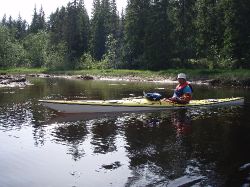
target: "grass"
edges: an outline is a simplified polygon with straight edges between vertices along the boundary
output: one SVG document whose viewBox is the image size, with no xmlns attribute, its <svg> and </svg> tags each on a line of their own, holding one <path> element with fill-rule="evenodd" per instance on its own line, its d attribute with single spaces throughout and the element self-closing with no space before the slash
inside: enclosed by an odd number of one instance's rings
<svg viewBox="0 0 250 187">
<path fill-rule="evenodd" d="M 225 69 L 216 69 L 212 70 L 206 69 L 170 69 L 157 71 L 141 70 L 128 70 L 124 69 L 118 70 L 111 69 L 103 70 L 79 70 L 57 71 L 51 71 L 45 68 L 11 68 L 9 69 L 0 69 L 0 74 L 30 74 L 43 73 L 65 75 L 89 75 L 96 76 L 119 77 L 130 76 L 145 78 L 155 78 L 159 77 L 166 78 L 175 78 L 178 73 L 182 72 L 187 74 L 190 80 L 191 79 L 230 79 L 228 80 L 236 79 L 240 80 L 245 79 L 250 79 L 250 70 L 242 69 L 235 70 Z"/>
<path fill-rule="evenodd" d="M 31 74 L 42 73 L 46 73 L 48 70 L 45 68 L 4 68 L 0 69 L 0 74 Z"/>
</svg>

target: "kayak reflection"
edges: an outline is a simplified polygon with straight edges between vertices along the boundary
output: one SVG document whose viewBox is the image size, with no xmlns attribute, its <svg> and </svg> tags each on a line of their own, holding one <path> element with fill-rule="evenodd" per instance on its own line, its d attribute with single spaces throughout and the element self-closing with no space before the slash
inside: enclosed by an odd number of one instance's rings
<svg viewBox="0 0 250 187">
<path fill-rule="evenodd" d="M 53 117 L 44 123 L 48 124 L 59 123 L 71 122 L 84 121 L 95 119 L 99 119 L 103 118 L 112 117 L 116 115 L 115 113 L 111 113 L 107 114 L 103 113 L 95 113 L 77 114 L 65 114 L 59 113 L 54 117 Z"/>
</svg>

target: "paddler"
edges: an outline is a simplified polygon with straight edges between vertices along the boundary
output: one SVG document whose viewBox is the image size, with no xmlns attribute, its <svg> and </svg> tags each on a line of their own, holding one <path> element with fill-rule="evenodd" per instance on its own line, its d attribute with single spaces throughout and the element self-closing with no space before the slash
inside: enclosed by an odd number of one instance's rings
<svg viewBox="0 0 250 187">
<path fill-rule="evenodd" d="M 193 90 L 192 87 L 188 81 L 187 83 L 187 78 L 186 74 L 182 73 L 179 73 L 177 77 L 178 83 L 179 83 L 176 88 L 172 97 L 165 100 L 168 100 L 175 103 L 182 104 L 188 104 L 192 98 L 192 94 Z"/>
</svg>

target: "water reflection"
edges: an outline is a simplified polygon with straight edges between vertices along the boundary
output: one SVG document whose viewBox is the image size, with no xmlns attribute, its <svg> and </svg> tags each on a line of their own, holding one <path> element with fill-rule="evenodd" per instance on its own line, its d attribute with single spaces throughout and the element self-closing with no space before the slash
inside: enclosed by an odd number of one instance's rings
<svg viewBox="0 0 250 187">
<path fill-rule="evenodd" d="M 182 176 L 185 170 L 186 163 L 190 158 L 189 145 L 185 139 L 181 141 L 174 135 L 176 131 L 176 126 L 183 125 L 191 125 L 189 124 L 184 124 L 183 117 L 186 114 L 178 111 L 169 111 L 167 112 L 161 112 L 159 117 L 159 113 L 145 114 L 130 119 L 125 126 L 125 135 L 128 145 L 126 146 L 130 160 L 130 167 L 133 172 L 133 177 L 130 178 L 127 183 L 128 186 L 133 185 L 138 186 L 162 184 L 166 184 L 170 180 Z M 145 173 L 147 173 L 147 177 L 145 179 Z"/>
<path fill-rule="evenodd" d="M 176 130 L 177 136 L 186 135 L 190 134 L 192 130 L 191 122 L 191 118 L 190 114 L 187 109 L 183 109 L 171 113 L 171 121 L 173 125 Z"/>
<path fill-rule="evenodd" d="M 58 116 L 61 122 L 64 120 L 69 121 L 61 124 L 53 130 L 53 135 L 58 143 L 63 143 L 69 147 L 69 154 L 72 154 L 74 160 L 78 160 L 85 155 L 85 151 L 78 146 L 84 143 L 91 143 L 94 154 L 106 154 L 119 151 L 117 144 L 117 136 L 124 136 L 126 142 L 125 146 L 130 160 L 129 167 L 133 176 L 129 178 L 126 184 L 128 186 L 135 186 L 175 184 L 205 184 L 207 179 L 203 177 L 211 175 L 203 170 L 215 169 L 214 163 L 216 159 L 220 158 L 218 150 L 219 145 L 208 143 L 205 141 L 212 142 L 215 140 L 206 140 L 207 132 L 213 129 L 207 130 L 208 126 L 196 126 L 195 130 L 199 134 L 193 134 L 193 122 L 204 121 L 204 114 L 206 117 L 206 122 L 211 125 L 210 123 L 215 124 L 219 123 L 215 119 L 221 114 L 216 110 L 184 110 L 169 111 L 149 113 L 135 113 L 117 114 L 113 116 L 106 116 L 98 117 L 92 114 L 93 120 L 90 115 L 84 116 L 72 115 Z M 110 164 L 103 164 L 102 168 L 107 170 L 119 168 L 122 164 L 118 161 Z M 230 118 L 232 112 L 236 112 L 234 108 L 224 110 L 224 118 Z M 210 159 L 209 164 L 202 163 L 204 158 L 208 159 L 208 154 Z M 91 141 L 84 142 L 89 135 Z M 218 134 L 222 129 L 217 129 Z"/>
<path fill-rule="evenodd" d="M 78 121 L 80 122 L 70 123 L 58 124 L 53 128 L 52 133 L 53 138 L 54 136 L 54 141 L 60 143 L 65 144 L 68 148 L 68 154 L 72 155 L 72 157 L 75 161 L 80 159 L 80 158 L 84 156 L 85 152 L 83 148 L 81 148 L 81 144 L 84 142 L 86 137 L 88 133 L 84 122 Z"/>
<path fill-rule="evenodd" d="M 113 120 L 109 120 L 106 119 L 102 120 L 98 120 L 98 122 L 94 124 L 93 125 L 91 129 L 93 135 L 92 136 L 91 144 L 94 146 L 94 153 L 98 153 L 105 154 L 109 152 L 112 152 L 117 150 L 115 143 L 117 132 L 117 127 L 114 122 Z"/>
<path fill-rule="evenodd" d="M 5 186 L 37 186 L 63 186 L 67 184 L 74 186 L 110 186 L 112 181 L 113 186 L 195 186 L 237 186 L 248 184 L 249 170 L 248 166 L 250 155 L 248 147 L 250 140 L 249 136 L 250 128 L 249 123 L 250 106 L 206 109 L 195 109 L 141 113 L 132 113 L 73 115 L 60 115 L 41 106 L 36 100 L 48 97 L 56 99 L 63 98 L 77 98 L 83 97 L 96 99 L 119 98 L 126 97 L 130 94 L 137 96 L 141 94 L 143 90 L 152 90 L 158 86 L 154 85 L 132 84 L 128 83 L 122 86 L 115 86 L 107 82 L 88 82 L 46 79 L 47 80 L 36 80 L 34 86 L 20 90 L 7 90 L 13 94 L 0 93 L 1 97 L 0 120 L 0 157 L 1 161 L 0 166 L 0 184 L 4 183 Z M 240 96 L 249 94 L 239 90 L 228 90 L 222 93 L 216 89 L 196 88 L 197 93 L 205 91 L 208 97 L 223 97 L 235 95 Z M 12 181 L 24 181 L 22 184 Z M 201 94 L 196 97 L 206 97 Z M 52 172 L 46 174 L 47 170 Z M 60 176 L 59 180 L 56 176 Z"/>
<path fill-rule="evenodd" d="M 0 128 L 1 128 L 6 131 L 15 130 L 19 130 L 23 127 L 25 126 L 29 126 L 32 121 L 32 119 L 33 115 L 31 110 L 30 109 L 30 102 L 28 102 L 24 103 L 10 104 L 6 106 L 2 106 L 0 112 Z"/>
</svg>

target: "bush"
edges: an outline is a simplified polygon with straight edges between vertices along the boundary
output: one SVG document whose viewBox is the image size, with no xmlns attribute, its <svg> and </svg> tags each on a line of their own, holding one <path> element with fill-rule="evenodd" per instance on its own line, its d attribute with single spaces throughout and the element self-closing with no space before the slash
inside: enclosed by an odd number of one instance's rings
<svg viewBox="0 0 250 187">
<path fill-rule="evenodd" d="M 57 46 L 52 46 L 49 50 L 48 48 L 47 59 L 45 66 L 49 69 L 52 70 L 65 70 L 66 68 L 66 56 L 67 52 L 65 44 L 61 43 L 60 42 Z"/>
<path fill-rule="evenodd" d="M 95 64 L 95 61 L 92 56 L 88 53 L 86 53 L 82 55 L 78 63 L 77 64 L 76 68 L 79 69 L 96 69 L 94 68 Z"/>
<path fill-rule="evenodd" d="M 77 64 L 76 70 L 77 69 L 89 69 L 87 70 L 94 69 L 101 69 L 101 70 L 105 69 L 109 69 L 110 68 L 109 64 L 110 65 L 107 59 L 105 58 L 100 61 L 93 60 L 95 59 L 88 53 L 84 53 L 86 54 L 83 54 L 81 58 L 80 57 L 80 61 Z"/>
<path fill-rule="evenodd" d="M 47 60 L 47 51 L 49 38 L 48 33 L 44 32 L 45 31 L 41 31 L 35 34 L 29 34 L 24 40 L 23 45 L 24 43 L 24 48 L 26 49 L 28 54 L 28 58 L 31 63 L 30 66 L 33 67 L 41 67 L 45 65 Z"/>
<path fill-rule="evenodd" d="M 26 64 L 28 60 L 27 59 L 27 54 L 22 45 L 17 41 L 14 38 L 10 33 L 9 29 L 8 29 L 4 27 L 0 26 L 0 67 L 11 67 L 22 66 Z"/>
</svg>

